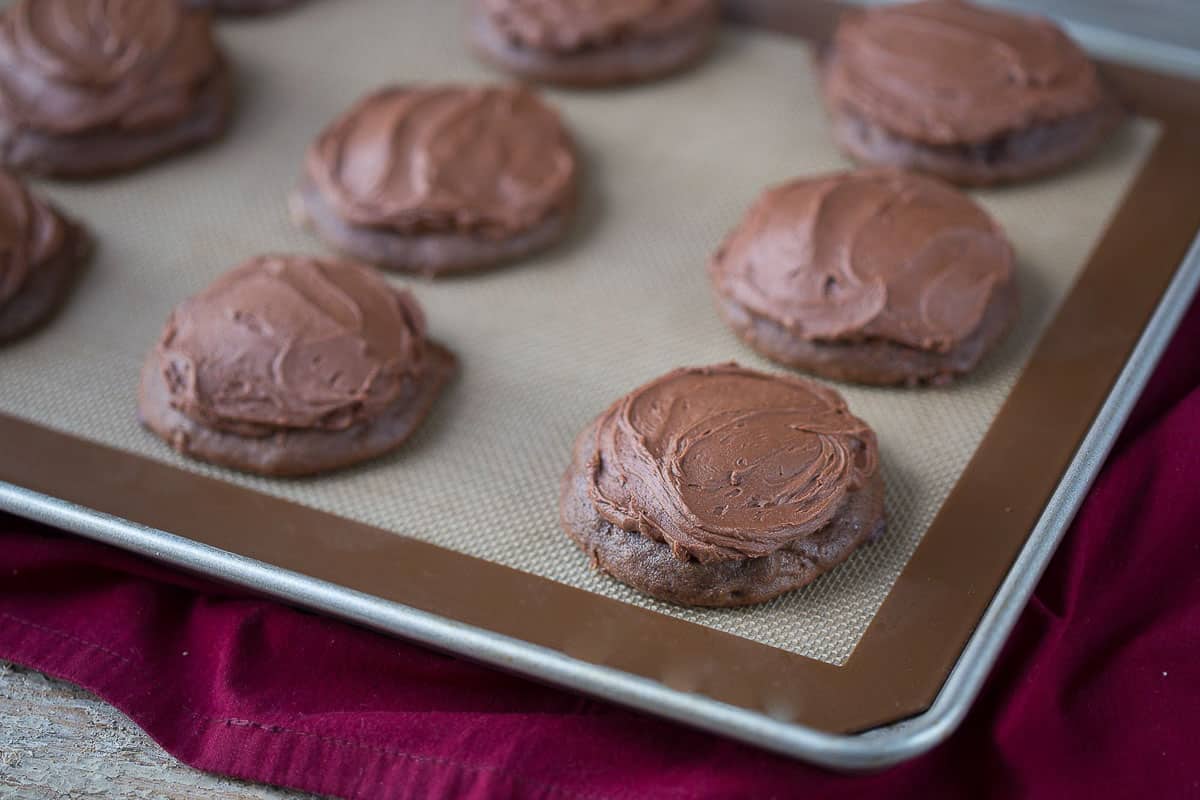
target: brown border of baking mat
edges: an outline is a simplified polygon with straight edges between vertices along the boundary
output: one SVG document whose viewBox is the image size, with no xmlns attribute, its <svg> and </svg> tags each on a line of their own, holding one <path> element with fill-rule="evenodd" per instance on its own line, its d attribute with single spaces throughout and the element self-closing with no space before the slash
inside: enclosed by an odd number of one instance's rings
<svg viewBox="0 0 1200 800">
<path fill-rule="evenodd" d="M 963 474 L 852 654 L 840 668 L 335 516 L 0 415 L 0 480 L 263 562 L 664 683 L 670 686 L 830 732 L 856 732 L 919 713 L 930 705 L 1035 523 L 1151 315 L 1200 223 L 1200 84 L 1108 64 L 1111 82 L 1138 113 L 1163 122 L 1162 136 Z M 837 7 L 827 1 L 726 0 L 726 15 L 737 21 L 814 38 L 829 32 Z"/>
</svg>

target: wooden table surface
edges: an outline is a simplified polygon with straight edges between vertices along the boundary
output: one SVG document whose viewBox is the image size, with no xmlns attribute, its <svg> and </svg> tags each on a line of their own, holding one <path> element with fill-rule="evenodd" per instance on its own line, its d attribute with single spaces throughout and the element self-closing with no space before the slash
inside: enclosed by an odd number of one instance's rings
<svg viewBox="0 0 1200 800">
<path fill-rule="evenodd" d="M 34 672 L 0 661 L 0 797 L 16 800 L 76 800 L 80 798 L 119 798 L 126 800 L 295 800 L 312 796 L 213 776 L 186 767 L 162 750 L 125 716 L 83 690 Z"/>
</svg>

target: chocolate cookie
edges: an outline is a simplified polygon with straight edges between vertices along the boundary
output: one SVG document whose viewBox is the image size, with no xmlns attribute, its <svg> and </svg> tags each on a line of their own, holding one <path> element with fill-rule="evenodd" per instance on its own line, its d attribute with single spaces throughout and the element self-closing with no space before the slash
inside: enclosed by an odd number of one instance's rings
<svg viewBox="0 0 1200 800">
<path fill-rule="evenodd" d="M 712 46 L 717 28 L 717 9 L 714 0 L 611 0 L 602 3 L 579 0 L 473 0 L 469 37 L 476 52 L 484 59 L 522 79 L 577 86 L 600 86 L 649 80 L 677 72 L 701 58 Z"/>
<path fill-rule="evenodd" d="M 311 227 L 321 238 L 340 251 L 387 268 L 436 275 L 491 266 L 531 254 L 554 243 L 565 233 L 575 204 L 578 166 L 574 147 L 557 114 L 530 91 L 522 87 L 399 86 L 382 89 L 362 99 L 318 137 L 308 152 L 304 176 L 291 204 L 298 223 Z"/>
<path fill-rule="evenodd" d="M 398 447 L 419 425 L 455 368 L 455 358 L 446 349 L 426 338 L 424 316 L 410 292 L 392 289 L 374 269 L 352 263 L 323 261 L 301 256 L 258 256 L 231 270 L 203 292 L 179 305 L 172 313 L 158 346 L 150 353 L 143 368 L 139 398 L 140 421 L 184 455 L 263 475 L 294 476 L 323 472 L 367 460 Z"/>
<path fill-rule="evenodd" d="M 805 585 L 847 558 L 856 547 L 884 532 L 883 489 L 875 435 L 865 423 L 851 415 L 838 392 L 810 381 L 752 371 L 733 364 L 673 371 L 623 396 L 580 434 L 561 488 L 560 509 L 563 528 L 589 557 L 594 566 L 642 592 L 665 601 L 688 605 L 725 607 L 759 603 Z"/>
<path fill-rule="evenodd" d="M 225 129 L 231 105 L 231 85 L 228 71 L 213 39 L 208 13 L 185 9 L 174 0 L 17 0 L 0 15 L 0 161 L 10 167 L 39 174 L 78 178 L 123 171 L 218 137 Z"/>
<path fill-rule="evenodd" d="M 184 0 L 184 4 L 191 8 L 207 10 L 219 14 L 242 15 L 254 15 L 286 10 L 300 3 L 304 0 Z"/>
<path fill-rule="evenodd" d="M 1050 172 L 1080 159 L 1096 148 L 1124 116 L 1086 54 L 1050 21 L 977 6 L 958 0 L 926 0 L 845 12 L 822 60 L 822 88 L 838 144 L 852 157 L 863 162 L 925 171 L 966 186 L 1023 180 Z"/>
<path fill-rule="evenodd" d="M 708 267 L 719 313 L 743 340 L 766 357 L 834 379 L 874 384 L 944 383 L 972 369 L 1009 327 L 1017 307 L 1013 251 L 998 224 L 967 196 L 937 179 L 891 170 L 871 170 L 796 180 L 766 191 L 715 253 Z"/>
<path fill-rule="evenodd" d="M 50 318 L 61 305 L 91 250 L 91 239 L 83 228 L 63 215 L 58 209 L 31 194 L 18 179 L 0 169 L 0 344 L 29 332 Z"/>
</svg>

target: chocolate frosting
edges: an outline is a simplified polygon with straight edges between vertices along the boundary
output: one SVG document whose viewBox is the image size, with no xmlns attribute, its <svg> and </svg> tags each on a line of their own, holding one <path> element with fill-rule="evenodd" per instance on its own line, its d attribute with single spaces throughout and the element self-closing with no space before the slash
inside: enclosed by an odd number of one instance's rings
<svg viewBox="0 0 1200 800">
<path fill-rule="evenodd" d="M 1013 253 L 1001 229 L 977 204 L 950 186 L 932 178 L 890 170 L 870 170 L 797 180 L 766 191 L 722 245 L 709 267 L 716 289 L 757 315 L 777 322 L 799 337 L 817 341 L 855 341 L 881 339 L 924 350 L 946 352 L 975 332 L 997 290 L 1013 279 Z"/>
<path fill-rule="evenodd" d="M 500 238 L 529 229 L 572 203 L 577 165 L 573 146 L 556 113 L 525 88 L 516 86 L 471 88 L 454 86 L 416 87 L 388 87 L 361 100 L 320 135 L 308 152 L 307 173 L 338 214 L 352 224 L 391 229 L 402 233 L 467 232 Z"/>
<path fill-rule="evenodd" d="M 183 302 L 173 312 L 157 348 L 172 407 L 204 426 L 247 436 L 264 436 L 281 429 L 343 430 L 373 417 L 401 397 L 426 366 L 425 321 L 411 293 L 394 289 L 373 270 L 355 263 L 323 261 L 301 256 L 270 255 L 255 257 L 225 274 L 203 292 Z"/>
<path fill-rule="evenodd" d="M 1048 20 L 987 9 L 954 0 L 928 1 L 845 12 L 835 34 L 833 50 L 825 75 L 825 88 L 830 101 L 899 135 L 928 144 L 980 143 L 1008 132 L 1094 110 L 1105 99 L 1097 70 L 1085 54 L 1057 27 Z"/>
<path fill-rule="evenodd" d="M 207 13 L 183 9 L 176 0 L 16 0 L 0 18 L 0 115 L 12 124 L 54 134 L 72 134 L 103 127 L 137 130 L 171 125 L 188 115 L 200 86 L 218 68 L 219 60 Z"/>
<path fill-rule="evenodd" d="M 22 182 L 6 172 L 0 170 L 0 304 L 7 302 L 19 292 L 38 267 L 55 256 L 63 246 L 67 235 L 67 226 L 55 209 L 31 194 Z"/>
<path fill-rule="evenodd" d="M 712 0 L 477 0 L 495 25 L 513 44 L 549 53 L 568 54 L 628 41 L 658 38 L 670 35 L 698 19 L 715 13 Z"/>
<path fill-rule="evenodd" d="M 669 544 L 677 558 L 711 562 L 765 556 L 823 529 L 843 509 L 849 493 L 863 488 L 879 466 L 874 434 L 865 423 L 850 414 L 843 399 L 833 390 L 799 378 L 767 375 L 730 364 L 675 370 L 631 392 L 602 414 L 595 427 L 596 454 L 590 466 L 589 495 L 598 513 L 611 524 Z"/>
</svg>

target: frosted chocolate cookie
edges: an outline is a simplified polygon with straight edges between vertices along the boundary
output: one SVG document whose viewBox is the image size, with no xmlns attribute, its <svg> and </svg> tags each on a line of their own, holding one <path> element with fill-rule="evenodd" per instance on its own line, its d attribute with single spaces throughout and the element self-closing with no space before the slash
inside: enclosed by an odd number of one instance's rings
<svg viewBox="0 0 1200 800">
<path fill-rule="evenodd" d="M 0 343 L 16 338 L 31 331 L 51 317 L 64 301 L 78 273 L 90 255 L 91 239 L 81 226 L 66 217 L 55 207 L 32 194 L 17 178 L 0 169 Z"/>
<path fill-rule="evenodd" d="M 158 345 L 151 351 L 143 367 L 139 400 L 140 421 L 181 453 L 208 462 L 265 475 L 294 476 L 318 473 L 360 462 L 397 448 L 421 423 L 456 366 L 454 355 L 427 337 L 422 313 L 411 293 L 394 289 L 375 271 L 362 265 L 286 255 L 257 256 L 227 273 L 200 294 L 181 303 L 171 315 Z"/>
<path fill-rule="evenodd" d="M 8 167 L 40 174 L 67 177 L 95 176 L 126 170 L 217 137 L 224 131 L 231 107 L 230 76 L 212 35 L 208 13 L 185 9 L 175 0 L 17 0 L 0 14 L 0 160 Z"/>
<path fill-rule="evenodd" d="M 731 328 L 756 351 L 778 362 L 834 379 L 874 384 L 944 383 L 971 370 L 1008 329 L 1017 309 L 1013 251 L 999 225 L 966 195 L 937 179 L 898 171 L 872 170 L 795 180 L 764 192 L 716 252 L 708 267 L 719 313 Z"/>
<path fill-rule="evenodd" d="M 930 172 L 962 185 L 979 185 L 1022 180 L 1051 172 L 1080 159 L 1095 149 L 1118 124 L 1123 115 L 1088 56 L 1062 31 L 1048 20 L 985 8 L 956 0 L 928 0 L 845 12 L 822 61 L 823 92 L 838 144 L 858 161 Z"/>
<path fill-rule="evenodd" d="M 734 606 L 759 603 L 805 585 L 847 558 L 854 549 L 884 531 L 883 487 L 874 432 L 850 412 L 838 392 L 805 379 L 770 375 L 729 364 L 672 371 L 619 399 L 580 434 L 561 488 L 560 511 L 563 528 L 599 569 L 642 592 L 665 601 L 696 606 Z"/>
<path fill-rule="evenodd" d="M 519 87 L 393 86 L 363 98 L 319 135 L 307 154 L 304 175 L 291 203 L 294 216 L 337 250 L 390 269 L 434 275 L 488 267 L 535 253 L 558 241 L 566 231 L 575 205 L 578 166 L 574 145 L 556 113 L 529 90 Z"/>
<path fill-rule="evenodd" d="M 577 86 L 600 86 L 649 80 L 679 71 L 700 59 L 711 48 L 719 20 L 715 0 L 607 0 L 601 3 L 584 0 L 473 0 L 469 37 L 475 50 L 483 59 L 523 79 Z"/>
</svg>

